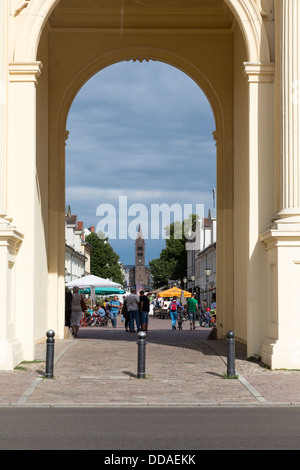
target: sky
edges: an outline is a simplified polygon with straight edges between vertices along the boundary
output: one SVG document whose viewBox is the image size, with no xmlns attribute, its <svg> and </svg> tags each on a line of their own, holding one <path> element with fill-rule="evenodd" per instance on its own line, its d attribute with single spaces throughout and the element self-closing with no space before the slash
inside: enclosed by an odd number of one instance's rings
<svg viewBox="0 0 300 470">
<path fill-rule="evenodd" d="M 66 147 L 66 205 L 70 205 L 72 214 L 76 214 L 79 221 L 83 221 L 85 227 L 94 226 L 108 235 L 110 243 L 124 265 L 134 264 L 136 230 L 140 222 L 146 241 L 146 265 L 152 258 L 157 258 L 165 245 L 164 232 L 165 221 L 179 219 L 181 207 L 182 216 L 196 212 L 205 217 L 213 204 L 212 190 L 216 187 L 216 148 L 212 133 L 215 129 L 215 122 L 210 105 L 201 89 L 192 79 L 178 69 L 160 62 L 152 61 L 142 63 L 130 61 L 112 65 L 94 75 L 79 91 L 70 109 L 67 125 L 69 136 Z M 162 204 L 167 208 L 176 208 L 176 218 L 158 216 Z"/>
</svg>

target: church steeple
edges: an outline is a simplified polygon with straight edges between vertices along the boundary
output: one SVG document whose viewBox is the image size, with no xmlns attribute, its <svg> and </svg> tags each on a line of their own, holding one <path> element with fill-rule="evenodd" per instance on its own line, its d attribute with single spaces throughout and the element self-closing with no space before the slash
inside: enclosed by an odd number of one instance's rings
<svg viewBox="0 0 300 470">
<path fill-rule="evenodd" d="M 137 240 L 139 238 L 143 240 L 144 240 L 143 232 L 142 231 L 141 224 L 139 224 L 137 236 Z"/>
<path fill-rule="evenodd" d="M 135 242 L 135 284 L 139 284 L 144 285 L 145 283 L 145 242 L 141 226 L 139 223 L 136 241 Z"/>
</svg>

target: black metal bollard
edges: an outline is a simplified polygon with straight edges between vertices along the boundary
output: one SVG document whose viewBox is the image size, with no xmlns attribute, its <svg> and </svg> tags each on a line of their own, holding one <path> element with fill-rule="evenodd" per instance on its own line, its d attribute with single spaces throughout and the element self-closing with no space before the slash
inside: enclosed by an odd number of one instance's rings
<svg viewBox="0 0 300 470">
<path fill-rule="evenodd" d="M 48 378 L 53 378 L 54 358 L 54 350 L 55 338 L 54 340 L 55 332 L 52 330 L 48 330 L 46 334 L 47 335 L 46 350 L 46 368 L 45 377 Z"/>
<path fill-rule="evenodd" d="M 137 374 L 137 378 L 145 378 L 145 368 L 146 348 L 146 334 L 143 330 L 138 333 L 138 363 Z"/>
<path fill-rule="evenodd" d="M 235 345 L 234 332 L 232 331 L 228 331 L 227 334 L 227 376 L 229 377 L 233 377 L 236 375 L 235 366 Z"/>
</svg>

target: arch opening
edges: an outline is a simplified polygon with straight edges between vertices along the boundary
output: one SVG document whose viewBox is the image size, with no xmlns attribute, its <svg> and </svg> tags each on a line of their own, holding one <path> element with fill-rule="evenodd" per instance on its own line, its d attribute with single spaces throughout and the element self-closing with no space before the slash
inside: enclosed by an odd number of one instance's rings
<svg viewBox="0 0 300 470">
<path fill-rule="evenodd" d="M 78 93 L 70 109 L 67 127 L 69 134 L 66 150 L 66 201 L 78 213 L 85 213 L 89 226 L 100 220 L 96 215 L 97 209 L 111 208 L 112 223 L 104 228 L 100 221 L 98 229 L 107 229 L 110 242 L 120 255 L 123 265 L 134 265 L 134 244 L 137 233 L 137 227 L 141 223 L 146 244 L 146 264 L 154 258 L 159 258 L 161 250 L 165 248 L 165 227 L 173 221 L 182 221 L 192 213 L 197 213 L 202 218 L 207 217 L 208 209 L 213 213 L 213 199 L 212 190 L 216 185 L 216 148 L 212 134 L 215 129 L 215 122 L 210 104 L 198 85 L 181 71 L 163 62 L 153 61 L 125 61 L 106 67 L 88 80 Z M 183 277 L 195 275 L 199 300 L 204 298 L 207 286 L 203 266 L 200 280 L 200 264 L 191 263 L 187 274 L 185 258 L 183 267 L 178 270 L 178 275 L 169 278 L 182 284 Z M 82 162 L 79 152 L 76 160 L 76 151 L 84 153 L 80 141 L 92 149 L 87 162 Z M 87 184 L 81 183 L 85 165 L 89 167 L 93 160 L 93 175 L 87 176 Z M 75 176 L 73 156 L 81 167 L 78 171 L 76 184 Z M 210 282 L 215 287 L 215 258 Z M 199 248 L 203 249 L 203 239 L 198 238 Z M 125 200 L 127 213 L 121 216 L 120 211 L 124 209 Z M 157 207 L 164 208 L 164 218 L 161 210 L 157 215 Z M 82 195 L 90 201 L 84 205 Z M 83 114 L 86 103 L 89 112 Z M 186 287 L 191 288 L 190 279 Z M 104 169 L 103 160 L 108 165 Z M 68 179 L 68 167 L 71 174 Z M 147 281 L 147 289 L 151 288 Z"/>
<path fill-rule="evenodd" d="M 82 31 L 76 23 L 77 16 L 70 18 L 75 31 L 65 28 L 69 10 L 56 8 L 49 19 L 49 27 L 41 37 L 38 58 L 49 66 L 44 76 L 50 80 L 48 117 L 50 146 L 49 160 L 50 164 L 49 191 L 49 227 L 59 227 L 60 236 L 53 241 L 50 233 L 48 254 L 49 272 L 53 274 L 53 290 L 61 289 L 64 281 L 64 259 L 61 252 L 57 261 L 57 252 L 64 233 L 64 216 L 66 203 L 64 186 L 66 125 L 69 111 L 78 91 L 97 73 L 124 61 L 153 61 L 169 65 L 184 73 L 197 84 L 206 95 L 214 115 L 215 125 L 214 137 L 217 143 L 217 207 L 221 214 L 218 229 L 219 253 L 217 270 L 219 274 L 218 290 L 220 294 L 220 312 L 224 312 L 224 321 L 221 314 L 221 337 L 225 327 L 233 322 L 233 247 L 234 233 L 233 206 L 234 202 L 233 131 L 233 111 L 234 101 L 232 93 L 235 78 L 243 79 L 239 61 L 246 61 L 247 51 L 240 29 L 235 28 L 234 41 L 232 26 L 233 17 L 227 7 L 225 14 L 214 35 L 206 27 L 211 20 L 202 11 L 201 20 L 201 33 L 195 36 L 189 31 L 178 29 L 178 25 L 172 31 L 178 34 L 178 44 L 168 32 L 143 28 L 120 33 L 120 27 L 113 24 L 100 33 L 89 26 Z M 239 92 L 243 99 L 246 110 L 246 87 L 243 83 Z M 216 0 L 215 7 L 223 11 L 224 3 Z M 242 325 L 241 337 L 246 337 L 245 325 Z M 38 89 L 38 95 L 43 86 L 43 74 Z M 241 243 L 244 259 L 246 255 L 245 244 Z M 240 57 L 234 57 L 233 50 L 237 51 Z M 247 181 L 247 175 L 243 174 L 243 181 Z M 227 316 L 225 324 L 225 311 L 230 312 Z M 242 218 L 246 222 L 246 214 Z M 240 143 L 242 138 L 237 137 Z"/>
</svg>

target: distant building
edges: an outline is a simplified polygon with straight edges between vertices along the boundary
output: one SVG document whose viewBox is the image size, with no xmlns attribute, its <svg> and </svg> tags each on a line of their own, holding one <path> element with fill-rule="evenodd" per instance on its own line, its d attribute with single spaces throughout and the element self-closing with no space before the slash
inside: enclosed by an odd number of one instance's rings
<svg viewBox="0 0 300 470">
<path fill-rule="evenodd" d="M 127 288 L 129 287 L 129 270 L 128 266 L 124 266 L 120 261 L 118 263 L 120 266 L 122 274 L 124 281 L 124 287 Z"/>
<path fill-rule="evenodd" d="M 198 300 L 206 299 L 210 305 L 212 299 L 216 294 L 216 228 L 217 222 L 215 209 L 210 209 L 207 218 L 203 218 L 195 222 L 193 229 L 195 234 L 194 239 L 190 241 L 194 244 L 190 245 L 187 251 L 187 277 L 188 283 L 187 287 L 190 291 L 194 290 L 197 294 Z"/>
<path fill-rule="evenodd" d="M 87 242 L 85 240 L 85 230 L 83 226 L 83 222 L 77 220 L 77 215 L 71 214 L 71 209 L 68 205 L 65 215 L 65 281 L 68 282 L 72 281 L 86 275 L 90 274 L 90 254 L 92 250 L 92 246 Z"/>
<path fill-rule="evenodd" d="M 150 273 L 150 269 L 145 265 L 145 241 L 142 230 L 141 225 L 139 225 L 137 236 L 135 243 L 135 265 L 129 269 L 129 283 L 130 287 L 134 287 L 138 290 L 142 289 L 145 290 L 150 289 L 151 281 Z"/>
<path fill-rule="evenodd" d="M 83 229 L 82 240 L 81 244 L 82 252 L 84 255 L 86 259 L 85 264 L 85 276 L 90 275 L 91 273 L 91 252 L 93 249 L 92 245 L 86 241 L 86 236 L 90 233 L 88 229 L 84 228 Z"/>
</svg>

